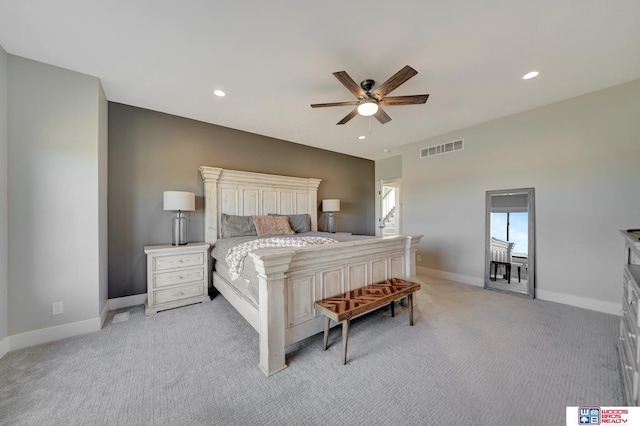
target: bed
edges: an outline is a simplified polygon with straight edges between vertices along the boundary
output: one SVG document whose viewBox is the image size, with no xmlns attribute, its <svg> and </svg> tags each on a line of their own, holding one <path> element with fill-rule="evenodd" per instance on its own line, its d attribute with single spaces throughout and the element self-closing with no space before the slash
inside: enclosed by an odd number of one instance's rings
<svg viewBox="0 0 640 426">
<path fill-rule="evenodd" d="M 317 233 L 318 200 L 316 193 L 321 179 L 282 176 L 224 169 L 202 165 L 199 169 L 204 183 L 205 213 L 204 219 L 205 241 L 212 245 L 212 284 L 249 323 L 259 334 L 260 369 L 269 376 L 285 368 L 286 346 L 323 331 L 325 322 L 314 308 L 315 301 L 394 277 L 409 280 L 415 279 L 415 255 L 420 235 L 378 238 L 352 237 L 336 234 Z M 310 236 L 327 236 L 342 242 L 303 247 L 259 248 L 245 258 L 241 277 L 232 280 L 222 254 L 228 238 L 222 238 L 223 221 L 231 217 L 265 216 L 270 215 L 308 215 Z"/>
</svg>

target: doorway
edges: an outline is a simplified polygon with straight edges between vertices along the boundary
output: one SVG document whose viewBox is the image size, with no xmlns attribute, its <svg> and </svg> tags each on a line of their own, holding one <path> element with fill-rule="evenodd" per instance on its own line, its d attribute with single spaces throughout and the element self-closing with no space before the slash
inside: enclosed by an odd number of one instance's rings
<svg viewBox="0 0 640 426">
<path fill-rule="evenodd" d="M 402 203 L 401 190 L 402 186 L 400 178 L 392 180 L 382 180 L 380 184 L 380 205 L 379 230 L 379 235 L 384 237 L 398 235 L 402 234 Z"/>
</svg>

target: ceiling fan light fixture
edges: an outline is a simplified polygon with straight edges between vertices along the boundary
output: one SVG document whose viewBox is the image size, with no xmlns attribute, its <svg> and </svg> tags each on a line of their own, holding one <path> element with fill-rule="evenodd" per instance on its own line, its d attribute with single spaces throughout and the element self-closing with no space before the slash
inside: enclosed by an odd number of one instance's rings
<svg viewBox="0 0 640 426">
<path fill-rule="evenodd" d="M 357 110 L 359 114 L 366 117 L 374 115 L 378 110 L 378 104 L 374 101 L 370 99 L 364 101 L 358 105 Z"/>
</svg>

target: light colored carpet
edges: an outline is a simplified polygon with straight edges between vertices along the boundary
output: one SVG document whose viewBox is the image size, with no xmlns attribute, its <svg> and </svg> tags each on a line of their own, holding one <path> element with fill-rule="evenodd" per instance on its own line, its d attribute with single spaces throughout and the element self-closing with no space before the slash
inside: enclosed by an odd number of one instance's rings
<svg viewBox="0 0 640 426">
<path fill-rule="evenodd" d="M 322 333 L 288 348 L 288 368 L 267 379 L 258 367 L 258 335 L 220 294 L 210 302 L 184 307 L 145 317 L 142 306 L 129 308 L 130 320 L 112 323 L 113 313 L 101 331 L 9 353 L 0 362 L 0 425 L 198 425 L 332 425 L 355 424 L 444 425 L 564 425 L 565 406 L 592 405 L 615 406 L 624 404 L 616 348 L 619 317 L 548 302 L 521 298 L 447 281 L 418 277 L 424 285 L 418 296 L 415 327 L 409 327 L 406 308 L 397 308 L 394 319 L 386 309 L 352 320 L 347 366 L 340 365 L 341 344 L 339 327 L 331 330 L 329 351 L 322 351 Z"/>
</svg>

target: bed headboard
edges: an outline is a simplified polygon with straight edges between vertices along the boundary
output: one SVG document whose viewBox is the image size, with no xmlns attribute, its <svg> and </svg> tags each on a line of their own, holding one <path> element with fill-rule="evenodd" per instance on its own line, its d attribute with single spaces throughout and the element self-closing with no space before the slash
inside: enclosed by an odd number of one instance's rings
<svg viewBox="0 0 640 426">
<path fill-rule="evenodd" d="M 222 213 L 241 216 L 258 215 L 265 215 L 269 213 L 286 214 L 310 214 L 312 231 L 317 231 L 317 218 L 318 214 L 317 189 L 322 179 L 293 177 L 231 170 L 213 167 L 199 166 L 204 184 L 205 210 L 204 218 L 205 242 L 213 245 L 220 236 L 220 222 Z"/>
</svg>

